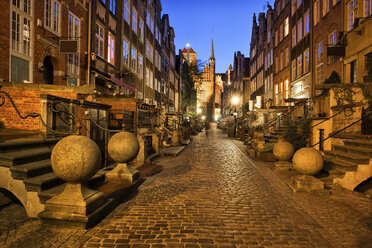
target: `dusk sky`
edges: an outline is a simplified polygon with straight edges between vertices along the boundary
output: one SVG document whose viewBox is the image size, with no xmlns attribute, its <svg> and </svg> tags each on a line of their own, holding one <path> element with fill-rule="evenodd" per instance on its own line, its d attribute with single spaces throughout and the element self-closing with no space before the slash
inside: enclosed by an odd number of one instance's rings
<svg viewBox="0 0 372 248">
<path fill-rule="evenodd" d="M 206 63 L 210 56 L 212 35 L 212 28 L 213 30 L 214 49 L 216 61 L 216 73 L 225 73 L 229 65 L 233 63 L 233 56 L 235 51 L 240 51 L 247 57 L 249 57 L 249 47 L 251 34 L 253 13 L 266 12 L 266 0 L 232 0 L 228 1 L 224 0 L 162 0 L 163 14 L 169 14 L 170 24 L 175 30 L 176 39 L 175 37 L 176 52 L 178 55 L 178 49 L 183 49 L 188 41 L 191 47 L 197 52 L 197 59 Z M 270 4 L 274 7 L 274 0 L 269 0 Z"/>
</svg>

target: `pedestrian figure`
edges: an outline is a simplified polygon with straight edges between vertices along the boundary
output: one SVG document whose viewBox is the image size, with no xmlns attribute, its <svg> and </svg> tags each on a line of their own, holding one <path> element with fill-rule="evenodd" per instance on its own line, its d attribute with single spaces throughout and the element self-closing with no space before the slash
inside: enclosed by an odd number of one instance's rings
<svg viewBox="0 0 372 248">
<path fill-rule="evenodd" d="M 208 131 L 210 127 L 210 125 L 209 121 L 206 121 L 205 124 L 206 136 L 208 136 Z"/>
</svg>

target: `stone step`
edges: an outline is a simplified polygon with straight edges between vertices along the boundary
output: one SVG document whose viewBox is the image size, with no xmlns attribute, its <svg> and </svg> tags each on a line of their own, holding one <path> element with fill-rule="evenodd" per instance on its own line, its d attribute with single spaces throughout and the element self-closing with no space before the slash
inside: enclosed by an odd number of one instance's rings
<svg viewBox="0 0 372 248">
<path fill-rule="evenodd" d="M 29 148 L 32 148 L 44 146 L 53 146 L 61 139 L 59 138 L 52 138 L 54 139 L 38 140 L 30 140 L 16 141 L 12 141 L 8 142 L 0 143 L 0 154 L 11 151 Z"/>
<path fill-rule="evenodd" d="M 349 152 L 333 151 L 324 151 L 325 155 L 335 158 L 350 162 L 352 162 L 358 164 L 368 164 L 370 159 L 371 158 L 364 156 L 355 154 L 347 153 Z"/>
<path fill-rule="evenodd" d="M 365 140 L 372 141 L 372 135 L 364 135 L 360 133 L 340 133 L 333 136 L 336 138 L 346 139 L 357 140 Z"/>
<path fill-rule="evenodd" d="M 368 157 L 372 158 L 372 148 L 359 147 L 346 145 L 332 145 L 333 150 L 338 151 L 347 152 L 351 153 Z"/>
<path fill-rule="evenodd" d="M 54 172 L 50 172 L 42 175 L 30 178 L 25 179 L 24 182 L 27 191 L 30 191 L 39 192 L 43 190 L 49 189 L 58 185 L 62 184 L 64 181 L 57 176 Z"/>
<path fill-rule="evenodd" d="M 35 177 L 39 175 L 47 173 L 52 171 L 51 163 L 50 159 L 46 159 L 44 160 L 36 161 L 31 163 L 21 164 L 23 165 L 14 166 L 10 168 L 11 174 L 14 179 L 24 179 L 32 177 Z"/>
<path fill-rule="evenodd" d="M 95 189 L 101 186 L 105 183 L 105 174 L 109 171 L 114 167 L 114 165 L 110 166 L 99 170 L 93 177 L 88 180 L 87 184 L 90 189 Z M 52 197 L 60 193 L 64 190 L 66 184 L 64 181 L 64 183 L 56 185 L 57 186 L 38 192 L 38 195 L 41 203 L 46 204 L 44 203 Z"/>
<path fill-rule="evenodd" d="M 15 166 L 22 164 L 29 163 L 33 162 L 50 158 L 52 150 L 52 148 L 50 147 L 35 147 L 37 148 L 32 148 L 15 151 L 6 152 L 1 154 L 0 155 L 0 166 L 4 166 L 8 167 Z"/>
<path fill-rule="evenodd" d="M 372 149 L 372 140 L 360 140 L 356 139 L 352 140 L 350 139 L 346 139 L 342 141 L 345 143 L 343 144 L 350 146 L 360 147 Z"/>
<path fill-rule="evenodd" d="M 334 169 L 337 169 L 343 171 L 356 171 L 357 169 L 358 164 L 357 163 L 348 161 L 331 156 L 326 153 L 324 157 L 325 163 L 324 169 L 328 171 L 330 171 Z"/>
</svg>

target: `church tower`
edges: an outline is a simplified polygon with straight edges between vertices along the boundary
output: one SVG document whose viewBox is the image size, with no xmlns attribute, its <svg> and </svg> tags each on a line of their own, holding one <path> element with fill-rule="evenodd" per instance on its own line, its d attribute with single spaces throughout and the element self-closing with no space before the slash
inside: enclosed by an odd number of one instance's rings
<svg viewBox="0 0 372 248">
<path fill-rule="evenodd" d="M 209 62 L 209 77 L 213 86 L 213 89 L 212 96 L 209 103 L 208 102 L 207 111 L 207 117 L 209 121 L 214 121 L 215 109 L 215 92 L 216 88 L 215 75 L 215 66 L 214 47 L 213 40 L 212 38 L 211 51 Z"/>
</svg>

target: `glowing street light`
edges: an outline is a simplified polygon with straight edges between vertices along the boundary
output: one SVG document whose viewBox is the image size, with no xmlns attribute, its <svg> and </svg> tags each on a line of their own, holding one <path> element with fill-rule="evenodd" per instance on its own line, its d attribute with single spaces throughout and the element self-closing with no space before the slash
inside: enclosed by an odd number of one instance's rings
<svg viewBox="0 0 372 248">
<path fill-rule="evenodd" d="M 240 101 L 239 97 L 238 96 L 234 96 L 233 98 L 232 96 L 231 103 L 234 105 L 238 105 Z"/>
<path fill-rule="evenodd" d="M 198 114 L 201 114 L 202 113 L 202 109 L 200 108 L 198 108 L 197 111 Z"/>
</svg>

